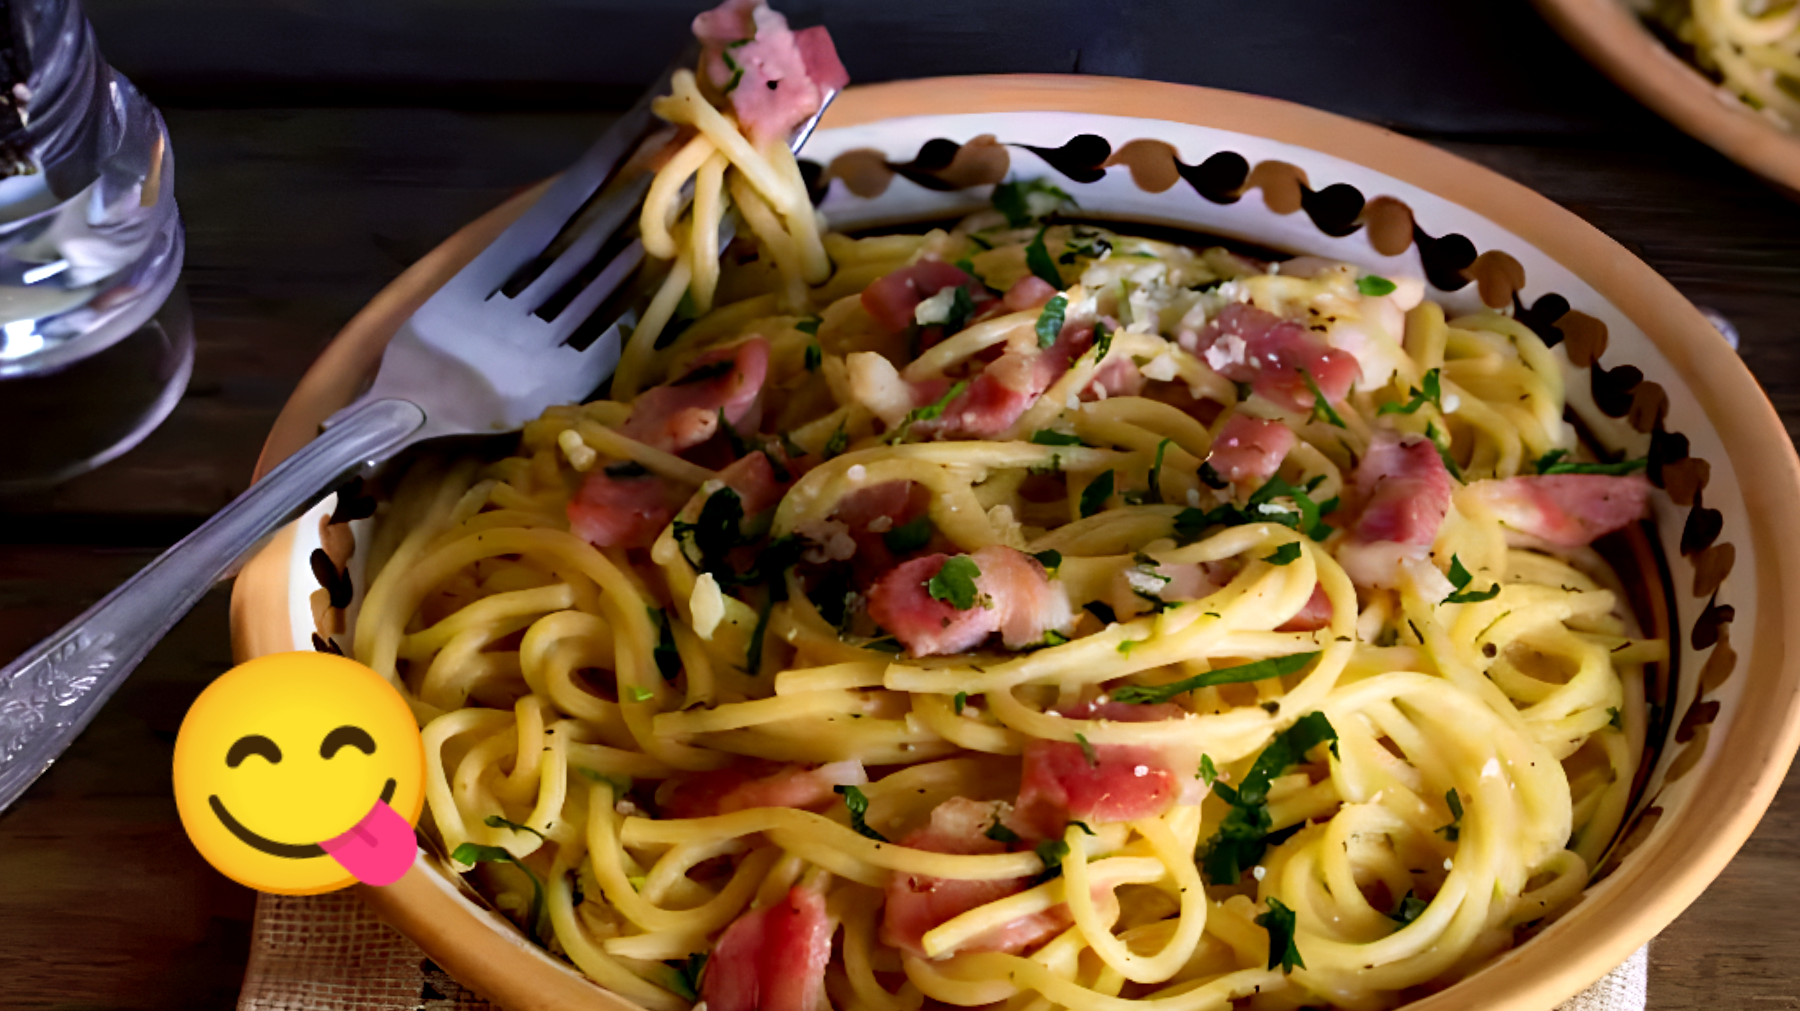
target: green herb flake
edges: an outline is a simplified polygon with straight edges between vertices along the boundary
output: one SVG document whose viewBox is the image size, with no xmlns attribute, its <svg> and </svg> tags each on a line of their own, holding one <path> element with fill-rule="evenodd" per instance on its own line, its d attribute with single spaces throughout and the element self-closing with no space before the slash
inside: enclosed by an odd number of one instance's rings
<svg viewBox="0 0 1800 1011">
<path fill-rule="evenodd" d="M 1098 759 L 1096 750 L 1083 734 L 1077 732 L 1074 737 L 1082 752 L 1085 759 L 1090 767 L 1098 767 Z"/>
<path fill-rule="evenodd" d="M 958 691 L 953 697 L 953 705 L 954 713 L 959 716 L 963 715 L 968 701 L 968 693 L 965 691 Z"/>
<path fill-rule="evenodd" d="M 1059 550 L 1052 549 L 1035 553 L 1031 556 L 1044 567 L 1048 575 L 1054 578 L 1063 562 L 1063 557 Z"/>
<path fill-rule="evenodd" d="M 1124 685 L 1111 691 L 1112 701 L 1133 704 L 1157 704 L 1167 702 L 1179 695 L 1203 688 L 1236 683 L 1249 683 L 1297 673 L 1319 656 L 1319 651 L 1263 659 L 1247 664 L 1211 670 L 1162 686 Z"/>
<path fill-rule="evenodd" d="M 1348 428 L 1340 415 L 1334 409 L 1314 379 L 1306 369 L 1302 368 L 1298 370 L 1314 399 L 1308 422 L 1323 420 L 1340 429 Z"/>
<path fill-rule="evenodd" d="M 1059 293 L 1050 299 L 1043 308 L 1035 325 L 1038 347 L 1046 349 L 1054 345 L 1063 327 L 1068 303 L 1065 295 Z"/>
<path fill-rule="evenodd" d="M 1446 791 L 1445 799 L 1452 815 L 1451 822 L 1434 831 L 1443 836 L 1447 841 L 1454 842 L 1458 841 L 1460 834 L 1460 823 L 1464 814 L 1464 809 L 1456 789 Z"/>
<path fill-rule="evenodd" d="M 485 825 L 495 828 L 507 828 L 516 833 L 523 833 L 528 832 L 536 836 L 541 840 L 547 839 L 544 834 L 536 829 L 524 824 L 513 822 L 499 815 L 490 815 L 484 821 Z"/>
<path fill-rule="evenodd" d="M 804 366 L 807 372 L 817 372 L 822 364 L 822 350 L 818 344 L 808 344 L 804 352 Z"/>
<path fill-rule="evenodd" d="M 1457 556 L 1453 554 L 1448 574 L 1448 578 L 1455 589 L 1441 603 L 1475 603 L 1493 599 L 1500 593 L 1500 587 L 1497 582 L 1485 590 L 1471 591 L 1466 590 L 1474 578 L 1462 564 Z"/>
<path fill-rule="evenodd" d="M 1272 895 L 1268 900 L 1268 911 L 1255 917 L 1254 924 L 1264 927 L 1268 933 L 1270 946 L 1267 968 L 1272 970 L 1279 966 L 1286 975 L 1296 968 L 1305 968 L 1305 964 L 1295 942 L 1296 918 L 1295 912 Z"/>
<path fill-rule="evenodd" d="M 527 935 L 533 944 L 542 944 L 540 930 L 543 925 L 545 905 L 545 896 L 543 883 L 531 869 L 502 847 L 488 846 L 471 843 L 462 843 L 452 852 L 452 861 L 457 864 L 470 865 L 486 862 L 500 862 L 512 864 L 529 878 L 533 887 L 533 900 L 530 907 L 526 929 Z"/>
<path fill-rule="evenodd" d="M 887 838 L 877 831 L 867 825 L 865 819 L 869 804 L 867 797 L 856 785 L 836 785 L 833 790 L 843 796 L 849 813 L 850 827 L 859 834 L 878 842 L 889 842 Z"/>
<path fill-rule="evenodd" d="M 1032 444 L 1048 446 L 1085 446 L 1080 437 L 1073 434 L 1059 432 L 1052 429 L 1040 429 L 1032 433 L 1029 440 Z"/>
<path fill-rule="evenodd" d="M 1459 483 L 1467 483 L 1459 466 L 1450 452 L 1449 437 L 1447 433 L 1440 432 L 1433 423 L 1427 423 L 1425 435 L 1431 440 L 1447 470 Z"/>
<path fill-rule="evenodd" d="M 652 700 L 655 696 L 654 692 L 643 687 L 634 685 L 627 688 L 627 694 L 631 701 L 640 703 Z"/>
<path fill-rule="evenodd" d="M 1391 403 L 1382 405 L 1378 410 L 1378 415 L 1399 414 L 1414 414 L 1428 402 L 1442 410 L 1441 399 L 1440 370 L 1432 369 L 1426 372 L 1422 380 L 1422 388 L 1409 388 L 1410 399 L 1405 404 Z"/>
<path fill-rule="evenodd" d="M 1062 861 L 1071 853 L 1068 845 L 1063 839 L 1046 839 L 1035 845 L 1034 852 L 1044 864 L 1044 871 L 1034 880 L 1034 884 L 1040 884 L 1058 877 L 1062 872 Z"/>
<path fill-rule="evenodd" d="M 1044 242 L 1044 237 L 1047 227 L 1041 227 L 1025 249 L 1026 263 L 1032 273 L 1058 290 L 1064 288 L 1064 283 L 1056 264 L 1050 255 Z M 1040 331 L 1040 343 L 1042 338 Z"/>
<path fill-rule="evenodd" d="M 1094 361 L 1097 365 L 1105 359 L 1111 348 L 1114 334 L 1112 330 L 1107 327 L 1104 322 L 1097 322 L 1095 328 L 1095 342 Z"/>
<path fill-rule="evenodd" d="M 1203 462 L 1198 472 L 1200 481 L 1208 487 L 1214 490 L 1222 490 L 1228 487 L 1230 482 L 1217 472 L 1209 460 L 1208 462 Z"/>
<path fill-rule="evenodd" d="M 797 321 L 794 325 L 797 330 L 810 336 L 816 337 L 822 321 L 821 317 L 808 317 Z"/>
<path fill-rule="evenodd" d="M 968 381 L 964 380 L 954 384 L 934 403 L 912 409 L 887 438 L 889 442 L 896 442 L 904 439 L 913 422 L 934 420 L 942 416 L 948 405 L 968 387 Z"/>
<path fill-rule="evenodd" d="M 922 515 L 907 523 L 890 529 L 883 534 L 883 541 L 888 549 L 898 555 L 908 554 L 924 547 L 929 543 L 934 529 L 928 515 Z"/>
<path fill-rule="evenodd" d="M 1216 885 L 1236 885 L 1245 869 L 1260 861 L 1267 848 L 1300 828 L 1299 824 L 1274 834 L 1266 804 L 1271 781 L 1290 767 L 1304 763 L 1311 749 L 1328 741 L 1335 756 L 1337 733 L 1322 712 L 1308 713 L 1276 737 L 1257 758 L 1237 789 L 1215 781 L 1212 790 L 1232 807 L 1215 835 L 1195 853 L 1209 881 Z"/>
<path fill-rule="evenodd" d="M 1066 826 L 1080 829 L 1086 835 L 1090 837 L 1097 837 L 1097 832 L 1084 822 L 1080 821 L 1069 821 Z"/>
<path fill-rule="evenodd" d="M 1160 477 L 1164 462 L 1166 451 L 1173 442 L 1172 438 L 1166 437 L 1159 442 L 1154 455 L 1154 460 L 1148 476 L 1149 500 L 1150 504 L 1160 504 L 1162 500 Z"/>
<path fill-rule="evenodd" d="M 835 429 L 823 448 L 825 459 L 830 459 L 842 454 L 847 449 L 849 442 L 849 436 L 844 423 L 840 422 L 839 426 Z"/>
<path fill-rule="evenodd" d="M 1022 840 L 1018 834 L 996 819 L 994 823 L 985 830 L 984 834 L 987 838 L 1007 844 L 1017 843 Z"/>
<path fill-rule="evenodd" d="M 1360 294 L 1367 296 L 1382 296 L 1390 294 L 1396 290 L 1396 286 L 1393 281 L 1376 275 L 1364 275 L 1357 280 L 1356 285 Z"/>
<path fill-rule="evenodd" d="M 1300 557 L 1302 549 L 1299 542 L 1288 542 L 1277 548 L 1275 552 L 1268 556 L 1263 557 L 1262 560 L 1277 566 L 1285 566 L 1295 561 Z"/>
<path fill-rule="evenodd" d="M 1385 914 L 1391 919 L 1404 926 L 1413 922 L 1428 909 L 1428 902 L 1409 891 L 1391 913 Z"/>
<path fill-rule="evenodd" d="M 1117 651 L 1123 655 L 1129 656 L 1133 649 L 1148 642 L 1150 640 L 1122 640 L 1117 647 Z"/>
<path fill-rule="evenodd" d="M 975 581 L 981 574 L 979 567 L 969 555 L 957 555 L 946 560 L 938 573 L 927 582 L 928 593 L 934 599 L 948 603 L 957 610 L 967 610 L 975 606 L 979 594 Z"/>
<path fill-rule="evenodd" d="M 670 990 L 685 1000 L 693 1001 L 698 1000 L 701 975 L 709 955 L 704 952 L 691 954 L 686 960 L 669 960 L 664 963 L 670 967 L 668 981 Z"/>
<path fill-rule="evenodd" d="M 744 68 L 735 61 L 728 50 L 722 50 L 720 54 L 727 68 L 731 72 L 731 76 L 723 89 L 724 94 L 730 95 L 740 85 L 744 72 Z"/>
<path fill-rule="evenodd" d="M 666 682 L 672 682 L 682 669 L 682 662 L 674 640 L 672 623 L 664 611 L 649 609 L 652 621 L 659 626 L 658 640 L 653 649 L 654 659 L 662 679 Z"/>
<path fill-rule="evenodd" d="M 1116 612 L 1108 605 L 1101 601 L 1095 600 L 1084 604 L 1084 609 L 1091 613 L 1104 625 L 1110 625 L 1117 622 Z"/>
<path fill-rule="evenodd" d="M 1569 451 L 1559 449 L 1548 452 L 1536 462 L 1537 473 L 1541 475 L 1572 474 L 1590 474 L 1610 476 L 1625 476 L 1647 467 L 1648 458 L 1629 459 L 1611 463 L 1563 462 Z"/>
<path fill-rule="evenodd" d="M 1209 788 L 1218 780 L 1218 772 L 1210 755 L 1202 754 L 1195 778 L 1203 781 Z"/>
<path fill-rule="evenodd" d="M 1616 707 L 1609 707 L 1607 711 L 1609 715 L 1608 725 L 1615 730 L 1623 732 L 1624 728 L 1622 713 L 1621 709 Z"/>
<path fill-rule="evenodd" d="M 1114 493 L 1114 474 L 1111 470 L 1104 472 L 1087 486 L 1080 495 L 1079 511 L 1082 518 L 1090 517 L 1102 511 Z"/>
<path fill-rule="evenodd" d="M 771 592 L 766 595 L 758 612 L 758 619 L 753 629 L 746 651 L 746 663 L 745 672 L 751 676 L 759 676 L 763 659 L 764 645 L 775 599 L 775 594 Z"/>
<path fill-rule="evenodd" d="M 1056 205 L 1076 206 L 1074 199 L 1062 189 L 1043 179 L 1005 181 L 995 186 L 991 198 L 993 206 L 1005 217 L 1009 225 L 1014 228 L 1024 227 L 1042 215 L 1033 212 L 1030 197 L 1036 193 L 1053 199 Z"/>
</svg>

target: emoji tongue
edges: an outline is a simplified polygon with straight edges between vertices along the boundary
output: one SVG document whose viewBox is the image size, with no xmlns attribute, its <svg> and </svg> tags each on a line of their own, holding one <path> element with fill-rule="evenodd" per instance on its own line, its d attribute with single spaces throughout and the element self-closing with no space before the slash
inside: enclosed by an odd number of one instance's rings
<svg viewBox="0 0 1800 1011">
<path fill-rule="evenodd" d="M 412 864 L 416 850 L 414 831 L 404 818 L 379 799 L 370 812 L 354 827 L 342 835 L 320 843 L 321 848 L 362 883 L 384 887 L 398 881 Z"/>
</svg>

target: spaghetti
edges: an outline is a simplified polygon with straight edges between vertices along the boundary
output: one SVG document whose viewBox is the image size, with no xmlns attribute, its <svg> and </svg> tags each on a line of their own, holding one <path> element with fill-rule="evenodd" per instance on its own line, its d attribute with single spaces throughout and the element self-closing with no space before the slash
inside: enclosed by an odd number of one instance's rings
<svg viewBox="0 0 1800 1011">
<path fill-rule="evenodd" d="M 1637 5 L 1671 32 L 1677 42 L 1692 49 L 1694 62 L 1717 79 L 1725 90 L 1786 131 L 1800 130 L 1800 5 L 1779 0 L 1695 0 L 1659 1 Z"/>
<path fill-rule="evenodd" d="M 1576 899 L 1623 817 L 1644 741 L 1643 671 L 1667 650 L 1636 627 L 1614 574 L 1588 542 L 1641 516 L 1647 487 L 1629 463 L 1580 462 L 1554 356 L 1527 327 L 1495 313 L 1448 319 L 1418 283 L 1311 258 L 1270 264 L 1059 219 L 1067 197 L 1043 183 L 1006 183 L 986 210 L 946 230 L 858 239 L 822 231 L 780 140 L 756 146 L 686 78 L 658 111 L 694 130 L 661 171 L 644 211 L 645 246 L 669 271 L 632 338 L 609 399 L 547 411 L 505 460 L 419 464 L 384 507 L 354 654 L 404 689 L 425 729 L 430 832 L 524 930 L 601 985 L 653 1011 L 848 1008 L 999 1005 L 1016 1009 L 1382 1008 L 1465 975 Z M 750 227 L 720 267 L 710 240 L 728 207 Z"/>
</svg>

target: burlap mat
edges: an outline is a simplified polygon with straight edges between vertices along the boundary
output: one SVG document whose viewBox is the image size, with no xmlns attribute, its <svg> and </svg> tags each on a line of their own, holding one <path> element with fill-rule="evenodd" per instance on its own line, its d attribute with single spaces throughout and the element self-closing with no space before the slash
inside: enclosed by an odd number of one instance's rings
<svg viewBox="0 0 1800 1011">
<path fill-rule="evenodd" d="M 495 1007 L 459 985 L 409 940 L 380 921 L 350 892 L 307 897 L 259 896 L 251 952 L 238 1011 L 489 1011 Z M 1626 962 L 1584 992 L 1561 1006 L 1557 1011 L 1643 1011 L 1646 1000 L 1647 949 L 1640 949 Z"/>
</svg>

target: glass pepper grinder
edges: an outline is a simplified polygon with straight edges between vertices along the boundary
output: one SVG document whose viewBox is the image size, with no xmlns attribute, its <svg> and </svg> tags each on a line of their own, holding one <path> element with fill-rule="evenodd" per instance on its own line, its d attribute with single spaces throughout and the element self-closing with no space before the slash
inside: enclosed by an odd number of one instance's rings
<svg viewBox="0 0 1800 1011">
<path fill-rule="evenodd" d="M 98 466 L 136 445 L 170 413 L 185 389 L 193 365 L 194 337 L 184 292 L 177 286 L 185 240 L 173 194 L 173 158 L 164 122 L 155 107 L 104 61 L 78 0 L 0 0 L 0 352 L 0 430 L 11 435 L 0 457 L 0 493 L 44 487 Z"/>
</svg>

